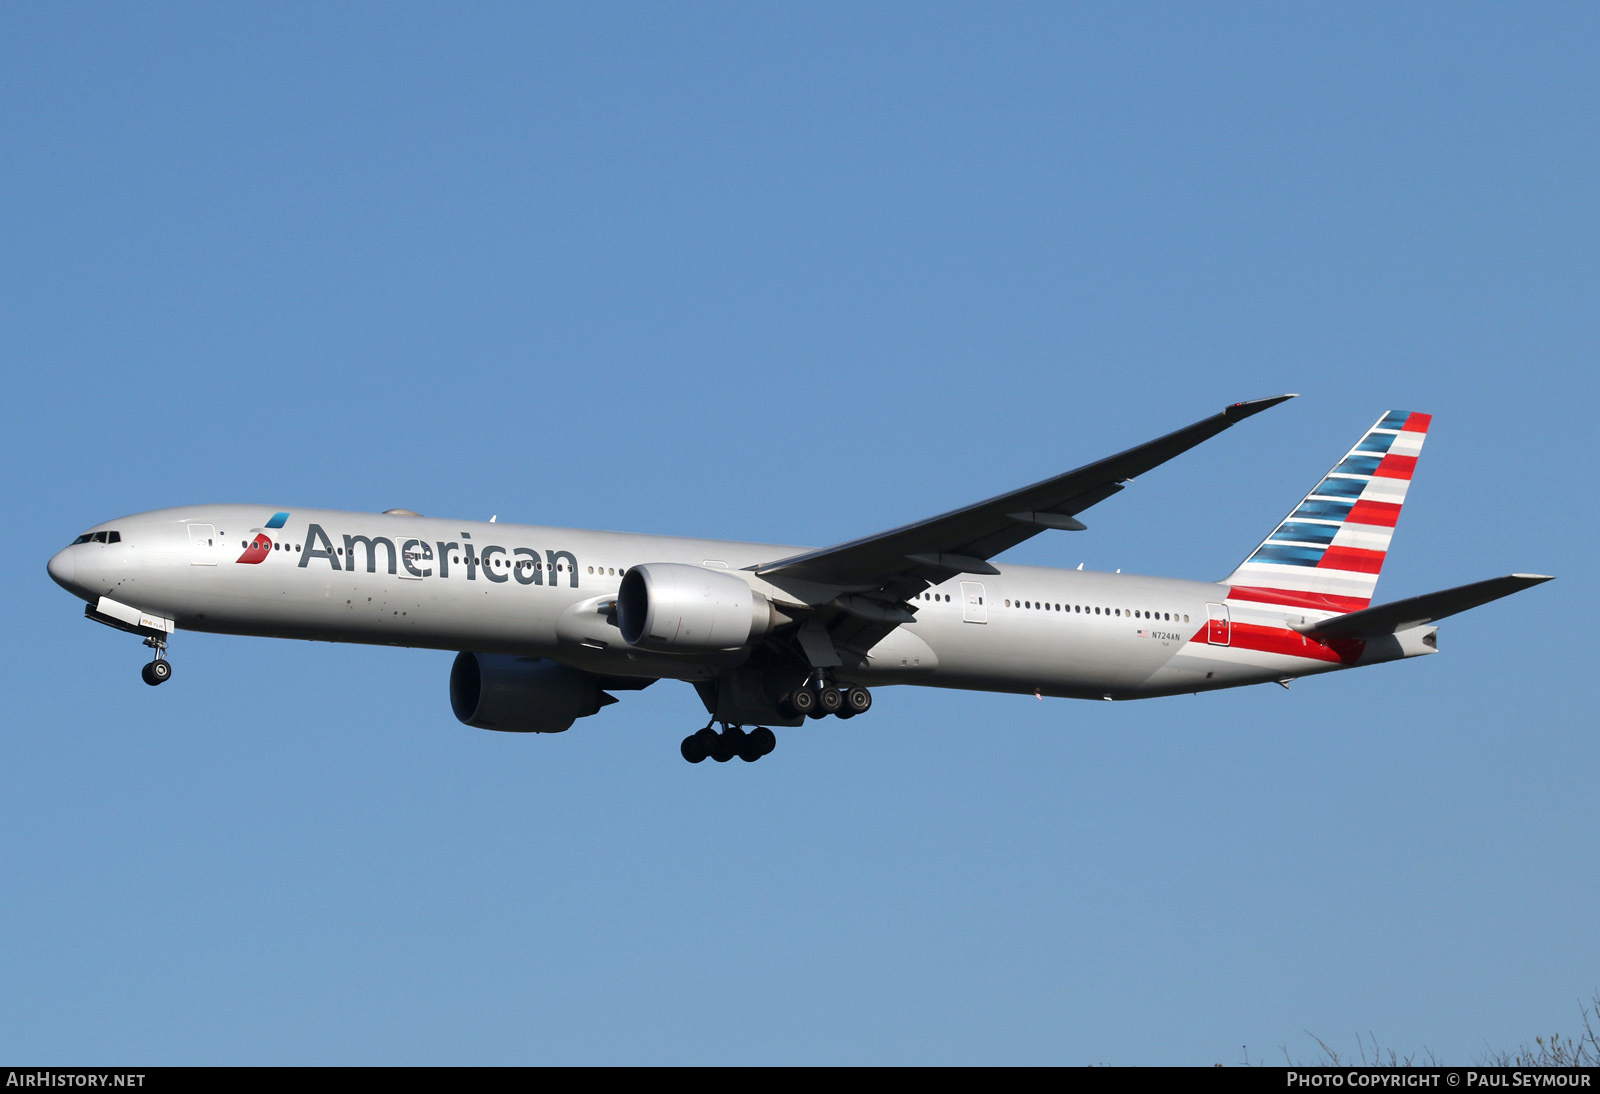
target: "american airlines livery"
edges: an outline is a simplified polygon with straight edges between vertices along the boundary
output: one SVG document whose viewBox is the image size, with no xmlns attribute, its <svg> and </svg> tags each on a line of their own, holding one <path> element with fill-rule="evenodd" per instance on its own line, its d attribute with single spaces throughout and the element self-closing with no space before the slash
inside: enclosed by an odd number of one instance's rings
<svg viewBox="0 0 1600 1094">
<path fill-rule="evenodd" d="M 234 504 L 166 509 L 113 520 L 85 532 L 48 562 L 49 576 L 87 604 L 86 617 L 140 636 L 155 653 L 142 675 L 153 686 L 171 678 L 166 646 L 175 629 L 456 650 L 448 690 L 455 716 L 471 727 L 514 732 L 559 732 L 617 700 L 613 695 L 667 678 L 693 683 L 711 717 L 707 725 L 681 741 L 685 760 L 755 761 L 776 747 L 772 726 L 798 726 L 808 717 L 855 717 L 873 706 L 872 686 L 903 684 L 1101 700 L 1147 698 L 1269 682 L 1434 653 L 1438 620 L 1550 579 L 1518 573 L 1372 607 L 1372 596 L 1431 420 L 1428 414 L 1393 411 L 1382 416 L 1230 575 L 1218 583 L 999 564 L 989 560 L 1044 530 L 1083 530 L 1078 515 L 1123 489 L 1126 482 L 1291 395 L 1230 405 L 1223 412 L 1101 461 L 951 512 L 823 549 L 425 518 L 404 508 L 377 514 Z"/>
</svg>

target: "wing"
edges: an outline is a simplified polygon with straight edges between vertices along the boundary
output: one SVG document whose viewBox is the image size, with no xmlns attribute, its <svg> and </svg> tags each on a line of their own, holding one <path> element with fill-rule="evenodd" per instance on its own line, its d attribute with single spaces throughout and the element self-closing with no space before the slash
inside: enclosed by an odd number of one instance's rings
<svg viewBox="0 0 1600 1094">
<path fill-rule="evenodd" d="M 1237 403 L 1210 417 L 1106 459 L 966 507 L 874 535 L 756 566 L 758 575 L 778 583 L 787 578 L 828 585 L 847 591 L 881 590 L 893 601 L 960 573 L 997 574 L 987 560 L 1047 529 L 1083 530 L 1075 515 L 1120 491 L 1124 482 L 1173 458 L 1244 419 L 1295 396 L 1284 396 Z"/>
</svg>

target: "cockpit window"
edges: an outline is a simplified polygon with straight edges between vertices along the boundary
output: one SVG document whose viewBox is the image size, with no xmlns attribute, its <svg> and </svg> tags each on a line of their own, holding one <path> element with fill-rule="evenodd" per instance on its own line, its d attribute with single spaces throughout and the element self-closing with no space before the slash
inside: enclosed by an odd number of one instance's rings
<svg viewBox="0 0 1600 1094">
<path fill-rule="evenodd" d="M 99 532 L 85 533 L 76 538 L 73 542 L 74 545 L 93 542 L 108 544 L 121 542 L 120 531 L 100 531 Z"/>
</svg>

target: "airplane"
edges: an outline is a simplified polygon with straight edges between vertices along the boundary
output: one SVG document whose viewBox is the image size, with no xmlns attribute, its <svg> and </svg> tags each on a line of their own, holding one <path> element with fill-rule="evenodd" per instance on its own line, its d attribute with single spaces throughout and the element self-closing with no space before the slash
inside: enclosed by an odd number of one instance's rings
<svg viewBox="0 0 1600 1094">
<path fill-rule="evenodd" d="M 796 727 L 810 718 L 859 716 L 873 706 L 872 688 L 898 684 L 1110 701 L 1158 697 L 1274 682 L 1435 653 L 1438 620 L 1546 581 L 1546 575 L 1512 574 L 1375 606 L 1372 596 L 1432 417 L 1390 410 L 1376 422 L 1229 576 L 1210 582 L 993 563 L 992 558 L 1046 530 L 1082 531 L 1079 515 L 1124 489 L 1127 482 L 1293 394 L 1245 402 L 1106 459 L 937 516 L 822 549 L 428 518 L 403 508 L 368 513 L 232 504 L 154 510 L 94 526 L 48 560 L 49 576 L 85 603 L 85 617 L 140 636 L 155 653 L 141 675 L 152 686 L 171 678 L 167 641 L 177 630 L 455 650 L 448 693 L 455 717 L 470 727 L 509 732 L 555 733 L 661 678 L 693 684 L 711 719 L 679 745 L 685 761 L 759 760 L 777 745 L 772 727 Z"/>
</svg>

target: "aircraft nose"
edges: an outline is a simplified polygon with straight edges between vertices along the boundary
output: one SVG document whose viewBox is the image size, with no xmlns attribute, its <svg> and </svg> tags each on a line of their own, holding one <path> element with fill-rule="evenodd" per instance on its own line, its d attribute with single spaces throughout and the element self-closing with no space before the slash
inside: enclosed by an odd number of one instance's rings
<svg viewBox="0 0 1600 1094">
<path fill-rule="evenodd" d="M 58 552 L 50 560 L 48 564 L 48 571 L 51 578 L 68 591 L 74 591 L 74 584 L 76 575 L 75 552 L 69 547 Z"/>
</svg>

